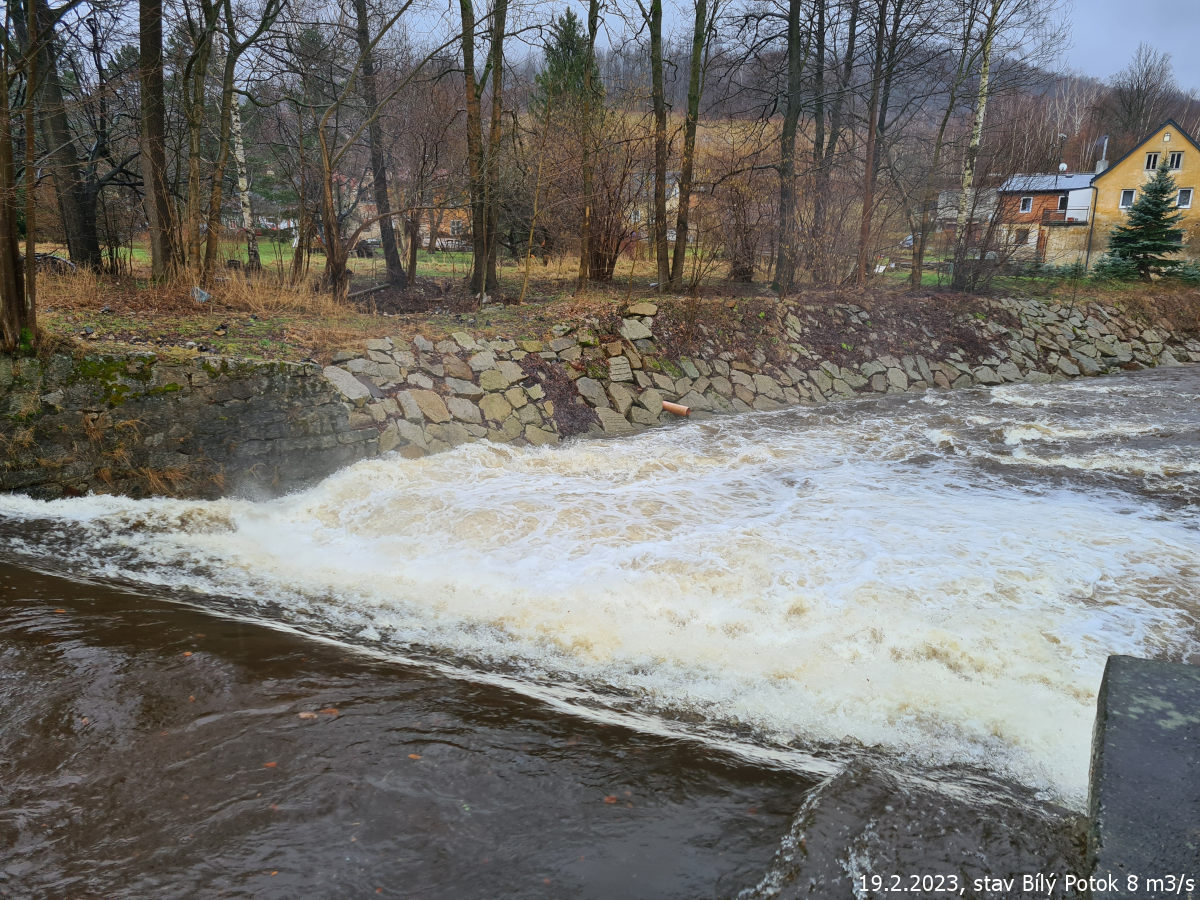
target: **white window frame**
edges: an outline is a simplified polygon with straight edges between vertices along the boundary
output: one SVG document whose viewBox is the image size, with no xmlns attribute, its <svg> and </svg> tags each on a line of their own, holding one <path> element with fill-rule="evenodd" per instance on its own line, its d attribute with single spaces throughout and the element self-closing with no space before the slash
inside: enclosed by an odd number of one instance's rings
<svg viewBox="0 0 1200 900">
<path fill-rule="evenodd" d="M 1019 211 L 1023 214 L 1032 212 L 1033 196 L 1025 196 L 1020 198 L 1020 204 Z"/>
<path fill-rule="evenodd" d="M 1059 196 L 1057 210 L 1065 212 L 1068 208 L 1068 194 L 1064 194 Z"/>
<path fill-rule="evenodd" d="M 1179 171 L 1182 167 L 1183 155 L 1183 151 L 1171 151 L 1168 155 L 1169 169 L 1173 171 Z"/>
<path fill-rule="evenodd" d="M 1157 169 L 1160 161 L 1161 154 L 1158 152 L 1148 152 L 1146 155 L 1146 159 L 1145 170 L 1149 172 Z"/>
<path fill-rule="evenodd" d="M 1122 189 L 1119 200 L 1119 209 L 1129 209 L 1136 201 L 1136 190 L 1132 189 Z M 1124 202 L 1127 194 L 1130 198 L 1128 203 Z"/>
<path fill-rule="evenodd" d="M 1176 202 L 1177 209 L 1191 209 L 1194 197 L 1194 189 L 1190 188 L 1181 188 L 1178 192 Z M 1186 204 L 1183 200 L 1185 192 L 1186 193 Z"/>
</svg>

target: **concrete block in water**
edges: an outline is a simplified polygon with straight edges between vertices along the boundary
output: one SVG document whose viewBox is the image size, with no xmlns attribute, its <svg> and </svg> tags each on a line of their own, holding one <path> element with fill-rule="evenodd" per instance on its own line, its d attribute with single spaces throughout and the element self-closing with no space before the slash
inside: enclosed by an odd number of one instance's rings
<svg viewBox="0 0 1200 900">
<path fill-rule="evenodd" d="M 1089 853 L 1094 872 L 1094 898 L 1164 895 L 1174 893 L 1166 879 L 1184 880 L 1181 896 L 1190 896 L 1187 879 L 1192 879 L 1192 890 L 1200 894 L 1200 666 L 1113 655 L 1108 661 L 1099 695 L 1091 761 Z M 1129 891 L 1130 877 L 1136 878 L 1137 890 Z"/>
</svg>

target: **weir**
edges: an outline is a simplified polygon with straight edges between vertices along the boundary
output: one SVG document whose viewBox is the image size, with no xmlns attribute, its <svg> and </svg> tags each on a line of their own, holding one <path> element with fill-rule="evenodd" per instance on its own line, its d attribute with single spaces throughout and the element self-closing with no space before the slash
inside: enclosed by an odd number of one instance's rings
<svg viewBox="0 0 1200 900">
<path fill-rule="evenodd" d="M 1115 655 L 1109 658 L 1098 698 L 1091 767 L 1089 849 L 1095 878 L 1094 898 L 1145 896 L 1194 896 L 1200 886 L 1200 783 L 1195 776 L 1200 769 L 1200 666 Z"/>
</svg>

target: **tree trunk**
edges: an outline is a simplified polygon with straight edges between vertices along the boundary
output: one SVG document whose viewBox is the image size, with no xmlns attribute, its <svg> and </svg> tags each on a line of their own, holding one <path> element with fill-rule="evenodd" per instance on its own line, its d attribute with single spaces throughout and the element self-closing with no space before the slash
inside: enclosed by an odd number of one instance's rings
<svg viewBox="0 0 1200 900">
<path fill-rule="evenodd" d="M 945 140 L 945 133 L 957 99 L 957 92 L 952 90 L 935 139 L 932 161 L 924 180 L 919 231 L 914 237 L 912 268 L 910 276 L 910 285 L 916 289 L 922 285 L 924 259 L 928 238 L 934 224 L 933 219 L 937 206 L 937 193 L 934 181 L 938 169 Z"/>
<path fill-rule="evenodd" d="M 667 292 L 670 280 L 670 263 L 668 255 L 666 200 L 667 154 L 666 107 L 663 79 L 662 34 L 662 23 L 663 13 L 662 0 L 651 0 L 649 19 L 652 87 L 652 101 L 654 120 L 655 170 L 654 189 L 654 239 L 659 292 Z"/>
<path fill-rule="evenodd" d="M 326 263 L 324 277 L 325 285 L 339 302 L 345 300 L 349 290 L 350 277 L 348 268 L 349 248 L 341 233 L 341 225 L 337 213 L 337 206 L 333 193 L 333 179 L 332 162 L 325 130 L 322 124 L 317 131 L 322 167 L 321 215 Z"/>
<path fill-rule="evenodd" d="M 200 270 L 200 280 L 202 284 L 207 282 L 215 266 L 219 249 L 219 239 L 221 231 L 221 209 L 223 201 L 224 177 L 230 153 L 234 99 L 234 79 L 238 52 L 230 41 L 227 46 L 222 71 L 221 93 L 217 144 L 218 148 L 211 178 L 208 207 L 205 217 L 205 248 Z M 233 22 L 226 22 L 232 31 Z"/>
<path fill-rule="evenodd" d="M 972 3 L 963 26 L 962 38 L 956 71 L 950 86 L 946 106 L 941 119 L 935 140 L 931 165 L 925 175 L 922 193 L 921 219 L 918 234 L 914 235 L 914 248 L 910 281 L 911 287 L 918 288 L 923 284 L 923 268 L 928 239 L 934 224 L 933 218 L 937 207 L 937 190 L 934 184 L 945 143 L 945 133 L 958 101 L 959 93 L 964 81 L 970 57 L 970 46 L 976 8 Z"/>
<path fill-rule="evenodd" d="M 814 35 L 816 56 L 814 74 L 814 138 L 812 148 L 813 194 L 813 215 L 806 244 L 804 264 L 812 272 L 814 281 L 818 280 L 815 272 L 819 241 L 824 229 L 825 203 L 823 192 L 828 179 L 823 167 L 825 136 L 825 120 L 826 8 L 827 0 L 815 0 L 816 22 Z"/>
<path fill-rule="evenodd" d="M 829 113 L 829 130 L 826 137 L 823 125 L 820 130 L 823 139 L 814 146 L 814 161 L 813 222 L 810 234 L 810 263 L 813 280 L 819 284 L 830 281 L 830 257 L 824 246 L 828 243 L 827 226 L 830 183 L 834 160 L 843 130 L 845 104 L 844 99 L 850 87 L 855 57 L 861 0 L 851 0 L 846 46 L 838 85 Z M 819 15 L 822 36 L 818 39 L 824 44 L 824 24 L 825 0 L 820 0 Z"/>
<path fill-rule="evenodd" d="M 961 183 L 961 193 L 957 218 L 954 258 L 954 268 L 951 285 L 956 290 L 966 289 L 969 280 L 965 264 L 972 203 L 971 196 L 989 92 L 989 77 L 991 52 L 1003 0 L 991 0 L 990 12 L 986 22 L 981 51 L 980 74 L 972 130 L 964 160 Z"/>
<path fill-rule="evenodd" d="M 677 210 L 676 233 L 671 270 L 671 290 L 680 291 L 683 276 L 689 227 L 690 201 L 692 191 L 696 136 L 700 101 L 703 84 L 703 59 L 709 20 L 707 0 L 695 0 L 695 12 L 683 149 L 679 187 L 679 204 Z"/>
<path fill-rule="evenodd" d="M 427 248 L 428 252 L 432 254 L 436 252 L 438 248 L 437 241 L 444 215 L 444 211 L 440 209 L 429 209 L 429 220 L 430 230 Z"/>
<path fill-rule="evenodd" d="M 780 236 L 774 286 L 782 296 L 790 291 L 794 281 L 796 258 L 796 225 L 795 152 L 797 126 L 802 102 L 801 91 L 802 87 L 803 55 L 800 39 L 801 0 L 789 0 L 787 26 L 788 89 L 780 141 L 781 154 L 779 167 L 780 187 L 779 211 Z"/>
<path fill-rule="evenodd" d="M 587 285 L 590 261 L 591 224 L 593 209 L 593 172 L 592 149 L 593 88 L 592 79 L 595 56 L 595 48 L 599 19 L 599 0 L 589 0 L 588 27 L 588 47 L 584 73 L 584 84 L 581 163 L 583 202 L 583 213 L 580 228 L 580 246 L 579 263 L 576 284 L 576 293 L 583 291 Z M 531 223 L 530 236 L 530 246 L 527 251 L 525 284 L 522 288 L 522 298 L 528 281 L 529 255 L 532 251 L 533 228 Z M 549 104 L 546 119 L 547 129 L 549 124 Z M 542 160 L 539 156 L 539 181 Z"/>
<path fill-rule="evenodd" d="M 498 227 L 499 160 L 502 131 L 503 70 L 504 62 L 503 48 L 508 0 L 495 0 L 494 6 L 490 52 L 490 63 L 492 83 L 492 110 L 490 119 L 485 172 L 485 209 L 487 260 L 485 288 L 486 292 L 494 292 L 498 287 L 497 267 Z"/>
<path fill-rule="evenodd" d="M 187 159 L 187 193 L 184 238 L 185 262 L 196 274 L 200 274 L 202 267 L 203 229 L 204 211 L 202 199 L 203 132 L 205 109 L 205 89 L 218 11 L 218 7 L 210 0 L 201 0 L 203 19 L 198 32 L 192 34 L 193 48 L 184 69 L 183 87 L 184 109 L 188 136 Z"/>
<path fill-rule="evenodd" d="M 26 239 L 24 279 L 26 316 L 35 315 L 37 304 L 36 199 L 36 163 L 35 130 L 33 126 L 35 103 L 39 75 L 38 66 L 41 47 L 33 46 L 27 56 L 26 91 L 24 116 L 25 128 L 24 166 L 25 180 L 25 219 Z M 35 45 L 40 37 L 35 17 L 35 6 L 31 3 L 27 11 L 28 29 Z M 9 101 L 6 94 L 3 101 Z"/>
<path fill-rule="evenodd" d="M 417 274 L 417 258 L 420 241 L 418 212 L 414 210 L 408 220 L 409 239 L 408 246 L 408 253 L 409 257 L 407 274 L 408 284 L 415 285 Z"/>
<path fill-rule="evenodd" d="M 59 52 L 55 35 L 54 20 L 45 0 L 25 0 L 34 6 L 27 22 L 16 16 L 12 22 L 22 42 L 29 48 L 29 21 L 37 20 L 37 68 L 41 73 L 37 93 L 40 99 L 39 123 L 43 138 L 70 257 L 76 264 L 97 268 L 101 262 L 96 216 L 96 191 L 86 184 L 84 174 L 72 137 L 62 86 L 57 67 Z"/>
<path fill-rule="evenodd" d="M 36 328 L 36 311 L 27 306 L 18 236 L 15 171 L 11 114 L 9 103 L 9 42 L 2 42 L 0 46 L 0 96 L 4 97 L 0 105 L 0 350 L 11 353 L 19 347 L 26 336 L 32 336 Z M 5 31 L 9 31 L 11 9 L 5 8 Z"/>
<path fill-rule="evenodd" d="M 240 111 L 240 106 L 236 101 L 232 108 L 231 129 L 232 148 L 237 168 L 238 191 L 241 209 L 243 230 L 245 231 L 247 247 L 247 271 L 256 271 L 262 268 L 254 224 L 248 170 L 246 161 Z"/>
<path fill-rule="evenodd" d="M 469 293 L 478 296 L 483 295 L 487 255 L 485 200 L 485 185 L 480 94 L 480 84 L 476 74 L 474 48 L 475 19 L 472 0 L 460 0 L 464 78 L 466 93 L 466 124 L 469 200 L 472 231 L 473 259 L 469 283 Z"/>
<path fill-rule="evenodd" d="M 165 139 L 166 134 L 162 40 L 162 0 L 139 0 L 140 143 L 141 167 L 145 192 L 145 209 L 149 226 L 152 274 L 155 281 L 164 281 L 171 275 L 177 263 L 174 224 L 166 173 Z"/>
<path fill-rule="evenodd" d="M 385 262 L 387 283 L 402 289 L 407 286 L 407 278 L 398 250 L 394 224 L 392 219 L 382 127 L 377 113 L 379 105 L 373 55 L 370 39 L 366 0 L 353 0 L 356 19 L 356 38 L 361 58 L 361 85 L 366 114 L 373 117 L 368 126 L 368 133 L 374 197 L 379 223 L 381 241 Z"/>
<path fill-rule="evenodd" d="M 866 282 L 870 253 L 871 218 L 873 210 L 877 163 L 877 147 L 879 127 L 879 109 L 882 84 L 888 0 L 877 0 L 879 13 L 875 31 L 874 59 L 872 70 L 872 86 L 869 104 L 864 175 L 863 204 L 861 214 L 855 274 L 855 285 L 862 287 Z"/>
</svg>

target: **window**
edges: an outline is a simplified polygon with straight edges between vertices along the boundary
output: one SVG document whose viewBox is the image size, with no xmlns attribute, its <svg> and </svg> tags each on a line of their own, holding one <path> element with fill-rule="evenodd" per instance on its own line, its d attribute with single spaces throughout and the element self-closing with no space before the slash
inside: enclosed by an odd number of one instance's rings
<svg viewBox="0 0 1200 900">
<path fill-rule="evenodd" d="M 1029 242 L 1030 230 L 1027 228 L 1018 228 L 1015 233 L 1015 241 L 1017 246 L 1023 246 Z"/>
<path fill-rule="evenodd" d="M 1165 132 L 1163 139 L 1164 143 L 1169 143 L 1171 140 L 1171 132 Z"/>
<path fill-rule="evenodd" d="M 1180 209 L 1190 209 L 1192 204 L 1193 189 L 1189 188 L 1183 188 L 1178 191 L 1176 206 Z"/>
<path fill-rule="evenodd" d="M 1066 211 L 1068 207 L 1068 195 L 1064 194 L 1060 196 L 1058 202 L 1058 211 Z"/>
<path fill-rule="evenodd" d="M 1160 155 L 1158 152 L 1151 152 L 1146 154 L 1145 170 L 1150 171 L 1158 168 Z"/>
<path fill-rule="evenodd" d="M 1135 190 L 1121 190 L 1119 206 L 1122 209 L 1127 209 L 1133 205 L 1135 198 Z"/>
<path fill-rule="evenodd" d="M 1182 168 L 1183 151 L 1178 151 L 1169 153 L 1169 168 L 1176 171 Z"/>
<path fill-rule="evenodd" d="M 1022 197 L 1020 201 L 1020 213 L 1028 213 L 1032 211 L 1032 197 Z"/>
<path fill-rule="evenodd" d="M 450 226 L 450 232 L 452 236 L 457 237 L 463 235 L 463 222 L 456 219 L 451 221 Z"/>
</svg>

